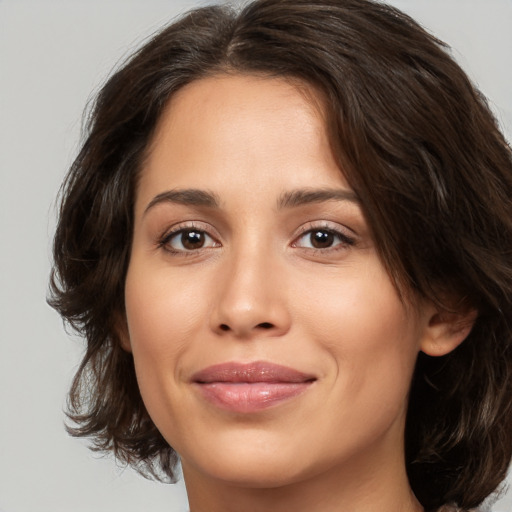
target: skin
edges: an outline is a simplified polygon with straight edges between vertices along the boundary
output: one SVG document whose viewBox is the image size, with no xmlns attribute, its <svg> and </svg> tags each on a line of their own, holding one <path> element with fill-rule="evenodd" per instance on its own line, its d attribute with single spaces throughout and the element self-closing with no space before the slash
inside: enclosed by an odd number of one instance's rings
<svg viewBox="0 0 512 512">
<path fill-rule="evenodd" d="M 143 168 L 136 198 L 133 243 L 126 283 L 126 329 L 123 347 L 133 352 L 139 386 L 149 414 L 165 438 L 180 455 L 192 512 L 369 511 L 390 512 L 423 510 L 410 490 L 405 471 L 403 441 L 407 396 L 417 354 L 421 349 L 432 355 L 442 355 L 453 349 L 467 335 L 467 329 L 457 329 L 430 304 L 420 302 L 415 307 L 402 303 L 379 258 L 360 205 L 333 158 L 323 120 L 320 98 L 313 91 L 283 79 L 234 75 L 198 79 L 175 93 L 159 122 Z M 262 360 L 284 365 L 315 376 L 315 382 L 303 393 L 258 412 L 245 415 L 224 410 L 207 401 L 191 381 L 194 373 L 208 366 L 230 361 L 247 362 Z M 298 190 L 335 191 L 339 197 L 309 202 L 283 200 Z M 189 228 L 203 235 L 203 240 L 185 248 L 180 230 Z M 313 232 L 328 241 L 320 247 L 314 247 Z M 204 194 L 214 195 L 218 205 L 205 204 Z M 168 193 L 191 189 L 205 193 L 173 195 Z"/>
</svg>

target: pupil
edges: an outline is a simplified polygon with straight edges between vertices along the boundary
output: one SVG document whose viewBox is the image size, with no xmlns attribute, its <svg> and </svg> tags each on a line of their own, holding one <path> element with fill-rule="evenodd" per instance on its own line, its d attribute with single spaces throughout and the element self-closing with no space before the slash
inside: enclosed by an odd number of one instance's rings
<svg viewBox="0 0 512 512">
<path fill-rule="evenodd" d="M 192 231 L 186 231 L 182 233 L 182 242 L 183 246 L 187 249 L 194 249 L 201 248 L 204 244 L 204 235 L 202 232 Z"/>
<path fill-rule="evenodd" d="M 312 246 L 316 248 L 326 248 L 331 246 L 333 242 L 334 236 L 333 234 L 327 231 L 316 231 L 312 233 L 311 240 Z"/>
</svg>

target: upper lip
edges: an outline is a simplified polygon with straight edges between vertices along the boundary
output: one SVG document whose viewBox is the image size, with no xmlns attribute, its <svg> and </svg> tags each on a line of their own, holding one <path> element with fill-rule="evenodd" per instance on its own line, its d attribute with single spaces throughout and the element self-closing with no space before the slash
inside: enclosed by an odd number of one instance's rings
<svg viewBox="0 0 512 512">
<path fill-rule="evenodd" d="M 247 363 L 229 362 L 213 365 L 205 368 L 195 373 L 192 377 L 193 382 L 204 384 L 216 382 L 239 383 L 254 383 L 258 382 L 279 383 L 297 383 L 310 382 L 316 380 L 316 377 L 312 374 L 305 373 L 289 367 L 273 363 L 261 361 Z"/>
</svg>

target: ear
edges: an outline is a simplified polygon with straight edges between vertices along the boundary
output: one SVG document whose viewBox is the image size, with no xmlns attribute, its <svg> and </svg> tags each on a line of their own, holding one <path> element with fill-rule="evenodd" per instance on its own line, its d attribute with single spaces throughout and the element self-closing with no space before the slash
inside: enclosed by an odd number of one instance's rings
<svg viewBox="0 0 512 512">
<path fill-rule="evenodd" d="M 132 351 L 131 342 L 129 334 L 129 331 L 125 314 L 117 313 L 119 314 L 115 314 L 114 325 L 114 330 L 116 334 L 121 347 L 126 351 L 131 353 Z"/>
<path fill-rule="evenodd" d="M 462 311 L 458 312 L 441 310 L 432 305 L 428 321 L 419 349 L 428 355 L 436 357 L 448 354 L 460 345 L 470 333 L 479 313 L 474 308 L 466 308 Z"/>
</svg>

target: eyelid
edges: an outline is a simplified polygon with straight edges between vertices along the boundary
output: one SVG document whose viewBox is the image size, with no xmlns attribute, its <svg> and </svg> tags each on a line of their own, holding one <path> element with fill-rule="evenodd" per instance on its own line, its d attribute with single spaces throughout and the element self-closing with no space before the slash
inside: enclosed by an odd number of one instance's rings
<svg viewBox="0 0 512 512">
<path fill-rule="evenodd" d="M 156 240 L 156 246 L 165 250 L 173 254 L 188 255 L 215 248 L 221 247 L 220 236 L 215 228 L 208 223 L 192 220 L 188 220 L 179 222 L 168 227 L 165 230 Z M 353 230 L 344 225 L 330 221 L 323 220 L 319 221 L 310 221 L 300 227 L 294 236 L 291 245 L 292 247 L 307 250 L 311 252 L 316 251 L 324 253 L 345 247 L 355 245 L 357 241 L 357 236 Z M 203 233 L 213 240 L 214 244 L 206 247 L 200 247 L 196 249 L 175 249 L 168 246 L 169 242 L 173 237 L 186 230 L 196 230 Z M 322 230 L 330 232 L 337 236 L 341 242 L 331 247 L 324 248 L 302 247 L 298 245 L 298 241 L 303 237 L 309 233 Z"/>
<path fill-rule="evenodd" d="M 157 247 L 165 250 L 171 253 L 176 254 L 190 255 L 190 254 L 201 251 L 219 247 L 222 245 L 219 241 L 219 237 L 211 225 L 200 221 L 183 221 L 169 227 L 157 238 L 156 243 Z M 188 230 L 193 231 L 195 230 L 205 234 L 215 242 L 215 246 L 203 247 L 194 250 L 183 250 L 171 248 L 167 245 L 172 238 L 182 232 Z"/>
<path fill-rule="evenodd" d="M 311 221 L 300 227 L 298 233 L 293 237 L 292 247 L 303 248 L 297 245 L 298 241 L 307 234 L 317 231 L 328 231 L 338 236 L 343 243 L 338 245 L 348 246 L 355 245 L 357 241 L 357 238 L 353 230 L 352 230 L 346 226 L 340 224 L 327 221 Z M 336 250 L 336 246 L 321 249 L 311 248 L 302 247 L 305 249 L 313 251 L 320 251 L 325 252 L 331 250 Z"/>
</svg>

